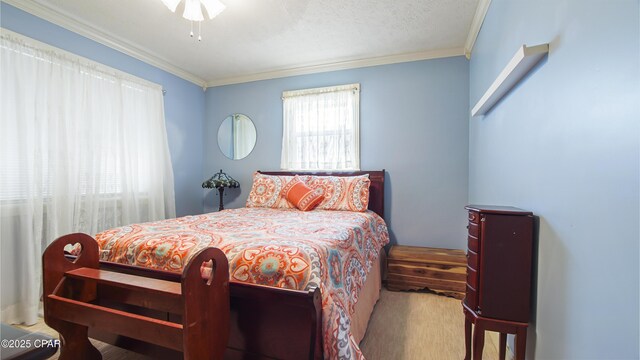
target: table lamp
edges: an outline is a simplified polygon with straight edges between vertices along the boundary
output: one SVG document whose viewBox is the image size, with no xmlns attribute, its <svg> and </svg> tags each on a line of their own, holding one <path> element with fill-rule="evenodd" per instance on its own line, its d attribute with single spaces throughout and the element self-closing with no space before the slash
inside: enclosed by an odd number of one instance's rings
<svg viewBox="0 0 640 360">
<path fill-rule="evenodd" d="M 219 173 L 214 174 L 211 178 L 206 181 L 202 183 L 202 187 L 212 189 L 214 188 L 218 190 L 220 199 L 219 202 L 219 209 L 220 211 L 224 209 L 223 204 L 223 194 L 225 188 L 237 188 L 240 186 L 239 182 L 234 179 L 225 173 L 221 169 Z"/>
</svg>

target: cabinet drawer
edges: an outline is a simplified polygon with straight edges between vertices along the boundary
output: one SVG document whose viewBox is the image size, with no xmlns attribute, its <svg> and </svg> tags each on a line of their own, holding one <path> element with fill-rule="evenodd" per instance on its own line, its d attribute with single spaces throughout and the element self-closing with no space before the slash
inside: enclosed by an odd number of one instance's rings
<svg viewBox="0 0 640 360">
<path fill-rule="evenodd" d="M 477 238 L 478 238 L 479 232 L 479 225 L 471 222 L 469 222 L 468 227 L 468 234 Z"/>
<path fill-rule="evenodd" d="M 467 285 L 466 288 L 466 292 L 464 301 L 471 310 L 475 311 L 477 307 L 477 294 L 475 290 Z"/>
<path fill-rule="evenodd" d="M 469 267 L 477 271 L 478 267 L 478 254 L 470 250 L 468 250 L 467 255 L 468 263 L 468 267 Z"/>
<path fill-rule="evenodd" d="M 480 219 L 479 218 L 479 213 L 473 211 L 469 211 L 468 215 L 468 219 L 470 223 L 479 224 Z"/>
<path fill-rule="evenodd" d="M 469 267 L 467 267 L 467 285 L 477 290 L 477 282 L 478 278 L 476 270 Z"/>
<path fill-rule="evenodd" d="M 473 251 L 477 254 L 479 251 L 479 240 L 476 238 L 469 236 L 468 239 L 468 249 Z"/>
</svg>

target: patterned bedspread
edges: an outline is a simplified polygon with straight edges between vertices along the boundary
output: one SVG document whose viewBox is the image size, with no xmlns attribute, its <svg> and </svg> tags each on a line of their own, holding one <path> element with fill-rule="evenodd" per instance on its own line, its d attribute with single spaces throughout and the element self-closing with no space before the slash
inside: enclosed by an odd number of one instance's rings
<svg viewBox="0 0 640 360">
<path fill-rule="evenodd" d="M 229 259 L 230 281 L 253 283 L 299 290 L 304 290 L 316 286 L 321 289 L 322 299 L 324 348 L 325 358 L 334 359 L 358 359 L 363 357 L 350 332 L 350 321 L 360 290 L 373 263 L 377 259 L 380 249 L 390 241 L 384 219 L 370 211 L 365 212 L 331 211 L 319 210 L 304 212 L 294 209 L 242 208 L 201 215 L 126 226 L 109 230 L 96 235 L 102 260 L 177 272 L 189 261 L 190 257 L 205 247 L 214 246 L 224 251 Z"/>
</svg>

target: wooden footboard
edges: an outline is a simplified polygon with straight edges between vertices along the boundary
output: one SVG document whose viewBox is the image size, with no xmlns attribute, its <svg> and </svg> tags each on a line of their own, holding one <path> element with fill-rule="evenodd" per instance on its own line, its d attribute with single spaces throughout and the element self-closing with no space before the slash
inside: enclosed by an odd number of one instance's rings
<svg viewBox="0 0 640 360">
<path fill-rule="evenodd" d="M 308 291 L 299 291 L 249 284 L 229 282 L 230 306 L 229 337 L 224 359 L 319 359 L 323 358 L 321 299 L 320 290 L 316 288 Z M 90 299 L 93 304 L 140 315 L 146 318 L 157 319 L 164 322 L 182 323 L 182 313 L 175 309 L 178 305 L 163 300 L 150 294 L 133 296 L 120 288 L 97 283 Z M 119 333 L 97 326 L 91 326 L 92 320 L 84 319 L 84 335 L 114 345 L 158 358 L 178 359 L 183 357 L 177 346 L 160 345 L 127 336 L 127 332 Z M 45 261 L 45 299 L 55 292 L 56 285 L 60 280 L 62 274 L 78 267 L 97 267 L 97 257 L 97 246 L 94 257 L 85 252 L 73 263 L 64 259 L 59 263 L 66 267 L 52 272 L 52 265 L 59 262 Z M 107 262 L 99 262 L 99 269 L 111 272 L 139 276 L 146 278 L 179 283 L 181 279 L 181 274 Z M 196 311 L 204 311 L 207 306 L 207 300 L 203 298 L 198 304 Z M 58 321 L 49 316 L 47 324 L 54 324 Z M 93 347 L 83 343 L 92 354 L 96 355 Z M 62 254 L 62 248 L 50 252 Z M 199 314 L 191 314 L 197 319 Z M 152 303 L 153 307 L 146 306 Z M 88 235 L 83 235 L 92 240 Z"/>
<path fill-rule="evenodd" d="M 316 288 L 308 291 L 297 291 L 250 284 L 236 283 L 231 283 L 231 328 L 229 344 L 225 358 L 232 359 L 246 359 L 248 354 L 280 359 L 322 359 L 321 297 L 320 290 Z"/>
<path fill-rule="evenodd" d="M 322 331 L 321 295 L 318 287 L 308 291 L 290 290 L 252 284 L 230 282 L 230 336 L 224 359 L 319 359 L 323 358 Z M 91 337 L 134 351 L 164 358 L 179 358 L 179 353 L 173 353 L 132 339 L 97 331 L 90 331 Z M 166 280 L 176 280 L 180 274 L 108 262 L 101 262 L 101 268 L 125 273 Z M 166 313 L 157 315 L 166 316 Z"/>
</svg>

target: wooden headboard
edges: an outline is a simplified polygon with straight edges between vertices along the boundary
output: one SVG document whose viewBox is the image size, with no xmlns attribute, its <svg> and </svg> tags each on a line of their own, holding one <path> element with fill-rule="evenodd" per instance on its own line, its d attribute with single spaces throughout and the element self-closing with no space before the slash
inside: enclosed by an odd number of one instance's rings
<svg viewBox="0 0 640 360">
<path fill-rule="evenodd" d="M 372 210 L 383 218 L 384 218 L 384 185 L 385 169 L 380 170 L 368 171 L 336 172 L 305 172 L 283 171 L 257 171 L 263 174 L 270 175 L 305 175 L 328 176 L 355 176 L 368 174 L 371 181 L 370 186 L 370 193 L 368 209 Z"/>
</svg>

